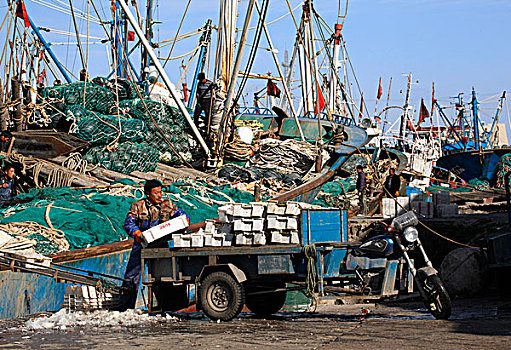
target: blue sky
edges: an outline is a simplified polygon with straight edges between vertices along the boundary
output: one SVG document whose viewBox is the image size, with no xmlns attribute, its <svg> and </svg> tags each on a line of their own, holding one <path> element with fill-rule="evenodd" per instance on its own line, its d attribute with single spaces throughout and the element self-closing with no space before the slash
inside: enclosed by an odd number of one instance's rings
<svg viewBox="0 0 511 350">
<path fill-rule="evenodd" d="M 417 106 L 422 96 L 429 103 L 431 96 L 431 84 L 435 81 L 436 95 L 442 104 L 449 104 L 452 96 L 464 91 L 465 100 L 469 101 L 471 88 L 475 87 L 481 100 L 501 93 L 505 90 L 511 91 L 511 46 L 509 42 L 511 31 L 511 1 L 505 0 L 350 0 L 343 32 L 347 47 L 370 112 L 374 112 L 374 104 L 380 75 L 386 98 L 389 78 L 392 77 L 391 104 L 403 104 L 406 79 L 402 74 L 412 72 L 414 81 L 420 82 L 412 88 L 412 102 Z M 64 6 L 65 0 L 25 0 L 28 12 L 39 26 L 73 32 L 72 22 L 69 16 L 43 6 L 41 2 Z M 183 0 L 160 0 L 156 11 L 156 19 L 162 22 L 155 30 L 156 40 L 163 40 L 175 35 L 187 2 Z M 209 17 L 217 24 L 219 0 L 192 0 L 181 33 L 200 28 Z M 295 35 L 295 29 L 291 17 L 287 17 L 269 26 L 274 44 L 279 51 L 279 57 L 282 62 L 285 49 L 292 51 Z M 90 45 L 90 75 L 106 75 L 108 71 L 105 45 Z M 314 6 L 326 22 L 333 26 L 337 20 L 338 0 L 314 0 Z M 81 68 L 76 46 L 53 46 L 60 60 L 76 72 Z M 268 52 L 260 51 L 252 72 L 277 74 Z M 288 12 L 287 3 L 282 0 L 271 0 L 267 22 Z M 189 51 L 196 45 L 198 37 L 192 37 L 176 44 L 172 56 L 179 55 Z M 181 60 L 169 62 L 167 72 L 173 81 L 179 80 Z M 51 42 L 75 41 L 75 38 L 49 33 L 45 37 Z M 97 6 L 104 9 L 100 15 L 109 16 L 109 0 L 96 1 Z M 247 88 L 249 96 L 263 86 L 264 82 L 251 82 Z M 242 0 L 240 4 L 238 26 L 242 26 L 247 0 Z M 90 34 L 104 38 L 102 27 L 91 24 Z M 72 1 L 76 9 L 86 11 L 86 0 Z M 484 105 L 486 114 L 494 114 L 495 103 Z M 78 19 L 82 34 L 86 34 L 86 21 Z M 160 50 L 160 56 L 167 56 L 169 47 Z M 290 0 L 291 6 L 296 7 L 301 1 Z M 508 122 L 505 110 L 500 120 Z M 299 10 L 294 13 L 298 22 L 301 15 Z M 346 1 L 340 0 L 343 13 Z M 6 8 L 4 3 L 0 8 L 4 13 Z M 268 46 L 263 38 L 261 46 Z M 6 37 L 3 30 L 0 37 Z M 141 6 L 146 2 L 139 0 Z"/>
</svg>

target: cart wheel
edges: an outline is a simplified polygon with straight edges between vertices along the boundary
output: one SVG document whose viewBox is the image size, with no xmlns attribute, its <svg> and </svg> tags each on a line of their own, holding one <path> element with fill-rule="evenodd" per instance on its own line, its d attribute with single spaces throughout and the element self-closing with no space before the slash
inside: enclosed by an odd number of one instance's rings
<svg viewBox="0 0 511 350">
<path fill-rule="evenodd" d="M 275 291 L 278 289 L 283 289 L 286 287 L 284 283 L 276 285 L 255 287 L 255 286 L 247 287 L 246 306 L 259 317 L 267 317 L 279 311 L 285 303 L 287 294 L 286 290 L 280 291 Z M 267 292 L 265 293 L 259 293 L 261 292 Z M 249 294 L 251 293 L 257 293 L 255 294 Z"/>
<path fill-rule="evenodd" d="M 224 272 L 213 272 L 206 277 L 202 282 L 200 290 L 200 298 L 202 306 L 204 312 L 210 319 L 215 320 L 229 321 L 238 315 L 241 311 L 245 302 L 245 294 L 243 286 L 239 283 L 230 275 Z"/>
</svg>

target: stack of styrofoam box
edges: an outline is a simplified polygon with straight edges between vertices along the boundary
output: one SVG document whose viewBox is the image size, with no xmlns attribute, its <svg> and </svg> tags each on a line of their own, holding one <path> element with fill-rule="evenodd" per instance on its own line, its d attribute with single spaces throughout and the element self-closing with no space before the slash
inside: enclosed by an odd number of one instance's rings
<svg viewBox="0 0 511 350">
<path fill-rule="evenodd" d="M 457 216 L 459 212 L 459 209 L 457 204 L 438 204 L 435 209 L 435 210 L 437 217 L 442 218 L 447 218 Z"/>
<path fill-rule="evenodd" d="M 268 202 L 267 211 L 267 227 L 269 231 L 269 238 L 271 243 L 286 244 L 299 244 L 300 242 L 298 227 L 299 221 L 299 216 L 301 212 L 301 203 L 293 202 L 288 202 L 282 205 L 276 202 Z"/>
<path fill-rule="evenodd" d="M 233 229 L 235 236 L 235 244 L 244 246 L 247 245 L 262 245 L 266 244 L 266 237 L 264 233 L 265 225 L 265 221 L 264 216 L 266 208 L 265 203 L 254 202 L 249 204 L 245 204 L 237 203 L 232 205 L 233 215 Z"/>
<path fill-rule="evenodd" d="M 72 311 L 89 311 L 101 309 L 112 309 L 118 306 L 118 296 L 114 294 L 104 292 L 97 290 L 94 286 L 76 285 L 71 286 L 66 286 L 66 289 L 64 297 L 64 304 L 67 310 Z"/>
</svg>

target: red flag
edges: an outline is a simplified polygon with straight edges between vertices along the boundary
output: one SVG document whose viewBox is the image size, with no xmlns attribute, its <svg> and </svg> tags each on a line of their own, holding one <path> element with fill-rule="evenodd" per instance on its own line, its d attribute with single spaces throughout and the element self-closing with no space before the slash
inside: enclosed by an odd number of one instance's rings
<svg viewBox="0 0 511 350">
<path fill-rule="evenodd" d="M 381 80 L 381 76 L 379 79 L 379 85 L 377 95 L 377 100 L 379 100 L 381 98 L 382 94 L 382 89 Z"/>
<path fill-rule="evenodd" d="M 135 39 L 135 33 L 131 31 L 128 31 L 127 34 L 127 40 L 130 41 L 134 41 Z"/>
<path fill-rule="evenodd" d="M 320 87 L 318 83 L 317 87 L 318 95 L 318 102 L 316 103 L 315 110 L 316 114 L 321 112 L 324 109 L 325 105 L 325 99 L 322 92 Z"/>
<path fill-rule="evenodd" d="M 427 108 L 424 103 L 424 99 L 422 97 L 421 101 L 421 105 L 420 110 L 419 117 L 417 125 L 418 126 L 428 118 L 430 117 L 429 112 L 427 109 Z"/>
<path fill-rule="evenodd" d="M 24 21 L 25 28 L 26 27 L 30 27 L 30 23 L 27 12 L 26 11 L 25 5 L 23 0 L 18 0 L 17 5 L 16 13 L 16 17 L 22 18 Z"/>
<path fill-rule="evenodd" d="M 361 98 L 359 113 L 359 119 L 362 119 L 363 117 L 364 100 L 363 94 L 362 93 Z"/>
<path fill-rule="evenodd" d="M 268 79 L 267 86 L 267 95 L 270 96 L 274 96 L 278 98 L 280 98 L 281 91 L 271 79 Z"/>
<path fill-rule="evenodd" d="M 434 81 L 432 84 L 432 101 L 431 112 L 431 116 L 433 116 L 433 112 L 435 107 L 435 92 Z"/>
</svg>

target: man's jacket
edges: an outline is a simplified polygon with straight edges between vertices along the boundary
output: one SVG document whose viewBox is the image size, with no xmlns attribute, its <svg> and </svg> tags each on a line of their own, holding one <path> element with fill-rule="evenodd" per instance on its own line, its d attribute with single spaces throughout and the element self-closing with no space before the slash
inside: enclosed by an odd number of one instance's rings
<svg viewBox="0 0 511 350">
<path fill-rule="evenodd" d="M 179 209 L 169 200 L 164 200 L 157 204 L 153 204 L 146 198 L 133 202 L 125 220 L 124 227 L 129 236 L 133 237 L 133 232 L 137 230 L 144 231 L 168 220 L 186 214 L 183 210 Z"/>
</svg>

